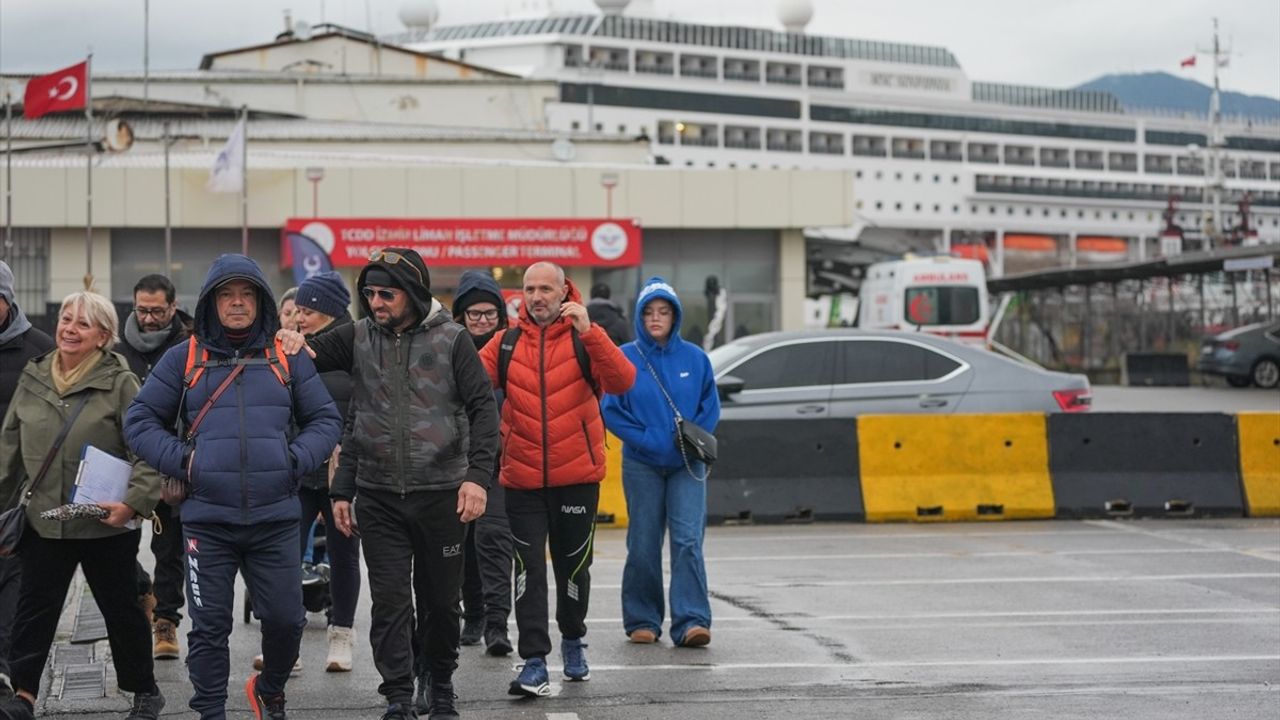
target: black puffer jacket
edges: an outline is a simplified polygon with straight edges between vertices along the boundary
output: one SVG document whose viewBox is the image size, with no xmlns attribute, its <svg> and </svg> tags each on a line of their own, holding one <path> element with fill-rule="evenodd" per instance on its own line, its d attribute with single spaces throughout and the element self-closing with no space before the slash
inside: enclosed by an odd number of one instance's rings
<svg viewBox="0 0 1280 720">
<path fill-rule="evenodd" d="M 52 338 L 41 330 L 30 326 L 16 305 L 11 305 L 11 312 L 4 329 L 0 329 L 0 419 L 4 416 L 23 370 L 28 361 L 53 349 L 55 344 Z M 11 327 L 15 332 L 8 332 Z"/>
<path fill-rule="evenodd" d="M 342 370 L 332 370 L 318 374 L 345 422 L 352 393 L 352 383 L 350 374 Z M 329 486 L 329 461 L 326 461 L 320 468 L 303 478 L 301 484 L 303 488 L 328 491 Z M 353 324 L 353 319 L 347 312 L 337 318 L 328 326 L 317 333 L 308 336 L 309 340 L 313 338 Z"/>
</svg>

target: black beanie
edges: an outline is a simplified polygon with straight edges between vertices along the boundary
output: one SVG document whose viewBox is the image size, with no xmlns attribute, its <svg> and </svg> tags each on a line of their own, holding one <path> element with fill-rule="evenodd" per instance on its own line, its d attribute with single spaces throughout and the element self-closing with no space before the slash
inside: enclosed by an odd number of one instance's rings
<svg viewBox="0 0 1280 720">
<path fill-rule="evenodd" d="M 298 287 L 294 300 L 296 305 L 316 311 L 333 318 L 342 317 L 350 304 L 350 295 L 341 276 L 336 272 L 330 271 L 306 278 Z"/>
</svg>

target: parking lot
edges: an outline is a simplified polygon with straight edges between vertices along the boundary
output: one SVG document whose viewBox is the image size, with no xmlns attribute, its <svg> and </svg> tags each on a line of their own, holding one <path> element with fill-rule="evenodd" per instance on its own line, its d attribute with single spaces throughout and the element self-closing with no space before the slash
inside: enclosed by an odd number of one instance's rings
<svg viewBox="0 0 1280 720">
<path fill-rule="evenodd" d="M 624 552 L 624 531 L 602 529 L 597 546 L 589 640 L 592 679 L 585 684 L 556 684 L 554 697 L 531 701 L 505 695 L 517 659 L 487 658 L 476 648 L 465 648 L 456 680 L 463 717 L 562 720 L 668 718 L 943 718 L 1146 718 L 1273 717 L 1280 704 L 1280 520 L 1060 521 L 951 524 L 735 526 L 710 528 L 706 549 L 715 616 L 712 645 L 702 650 L 626 644 L 622 629 L 618 595 Z M 356 672 L 344 675 L 320 673 L 325 651 L 324 616 L 311 614 L 303 645 L 304 671 L 289 684 L 291 718 L 378 718 L 381 707 L 367 641 L 358 643 Z M 249 718 L 240 689 L 259 638 L 256 625 L 238 625 L 232 637 L 232 717 Z M 165 717 L 188 717 L 184 666 L 170 660 L 157 669 L 170 704 Z M 50 703 L 45 712 L 88 718 L 115 717 L 126 702 L 111 691 L 106 700 Z M 365 638 L 369 603 L 365 594 L 356 629 Z M 549 657 L 554 679 L 559 677 L 559 656 Z"/>
</svg>

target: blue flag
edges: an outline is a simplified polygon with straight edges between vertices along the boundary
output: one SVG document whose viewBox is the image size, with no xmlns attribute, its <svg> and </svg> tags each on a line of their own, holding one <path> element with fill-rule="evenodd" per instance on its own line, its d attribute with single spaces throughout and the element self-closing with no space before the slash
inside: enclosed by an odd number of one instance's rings
<svg viewBox="0 0 1280 720">
<path fill-rule="evenodd" d="M 300 285 L 303 280 L 321 273 L 333 270 L 332 263 L 327 253 L 311 238 L 300 233 L 288 233 L 292 260 L 292 266 L 295 286 Z"/>
</svg>

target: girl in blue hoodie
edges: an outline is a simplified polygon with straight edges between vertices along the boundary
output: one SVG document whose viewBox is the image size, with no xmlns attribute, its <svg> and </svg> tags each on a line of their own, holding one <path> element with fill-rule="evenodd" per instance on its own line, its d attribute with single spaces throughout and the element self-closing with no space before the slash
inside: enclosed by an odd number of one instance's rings
<svg viewBox="0 0 1280 720">
<path fill-rule="evenodd" d="M 623 441 L 623 485 L 630 519 L 622 587 L 623 626 L 632 643 L 654 643 L 661 634 L 664 612 L 662 549 L 666 530 L 671 535 L 670 633 L 675 646 L 700 647 L 710 643 L 711 616 L 703 550 L 706 515 L 706 466 L 680 450 L 675 415 L 667 396 L 685 419 L 712 433 L 719 419 L 720 405 L 711 363 L 702 348 L 680 338 L 682 307 L 674 290 L 662 277 L 653 277 L 641 288 L 634 311 L 636 340 L 621 347 L 624 354 L 637 368 L 635 385 L 625 395 L 606 395 L 602 404 L 606 427 Z"/>
</svg>

